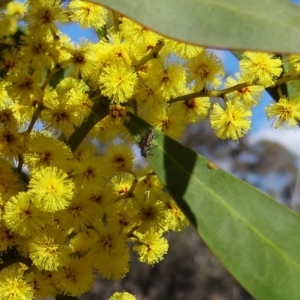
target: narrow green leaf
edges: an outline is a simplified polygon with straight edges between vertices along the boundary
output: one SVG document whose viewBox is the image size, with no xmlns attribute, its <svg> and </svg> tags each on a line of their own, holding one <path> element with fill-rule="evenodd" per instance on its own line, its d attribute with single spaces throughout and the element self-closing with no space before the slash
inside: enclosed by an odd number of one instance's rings
<svg viewBox="0 0 300 300">
<path fill-rule="evenodd" d="M 177 0 L 175 6 L 173 0 L 148 1 L 144 0 L 92 0 L 92 2 L 101 4 L 126 16 L 155 31 L 172 38 L 194 44 L 202 45 L 215 48 L 261 50 L 279 53 L 283 52 L 292 53 L 299 53 L 300 49 L 300 39 L 294 38 L 300 35 L 300 7 L 290 1 L 274 0 L 253 0 L 249 1 L 233 0 L 195 0 L 191 1 L 181 0 Z"/>
<path fill-rule="evenodd" d="M 107 30 L 106 26 L 103 26 L 99 29 L 95 29 L 97 35 L 99 39 L 99 40 L 103 40 L 108 41 L 107 34 Z"/>
<path fill-rule="evenodd" d="M 56 88 L 56 87 L 65 76 L 64 77 L 65 73 L 65 69 L 62 68 L 58 70 L 53 76 L 50 81 L 50 83 L 51 87 Z"/>
<path fill-rule="evenodd" d="M 232 50 L 233 51 L 229 51 L 231 52 L 234 57 L 235 55 L 235 57 L 237 60 L 241 60 L 242 58 L 243 52 L 242 51 Z"/>
<path fill-rule="evenodd" d="M 202 156 L 185 147 L 178 142 L 153 129 L 159 135 L 152 142 L 152 154 L 147 157 L 156 174 L 164 184 L 182 210 L 190 220 L 206 243 L 232 275 L 257 299 L 274 300 L 300 300 L 300 287 L 299 283 L 300 273 L 300 219 L 298 215 L 255 188 L 224 171 L 216 167 Z M 134 135 L 141 134 L 149 125 L 131 113 L 128 128 Z"/>
</svg>

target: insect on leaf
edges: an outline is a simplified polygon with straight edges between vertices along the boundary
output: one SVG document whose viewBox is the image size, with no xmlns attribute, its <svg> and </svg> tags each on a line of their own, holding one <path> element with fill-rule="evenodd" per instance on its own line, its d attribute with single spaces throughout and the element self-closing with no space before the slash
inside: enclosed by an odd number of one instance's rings
<svg viewBox="0 0 300 300">
<path fill-rule="evenodd" d="M 202 238 L 226 268 L 256 299 L 289 300 L 300 299 L 300 287 L 299 283 L 300 273 L 300 240 L 299 236 L 300 228 L 300 217 L 288 208 L 280 204 L 254 187 L 211 164 L 207 159 L 182 145 L 178 142 L 161 133 L 152 143 L 156 146 L 152 151 L 153 156 L 148 156 L 147 159 L 156 174 Z M 130 113 L 131 119 L 128 128 L 134 136 L 151 126 L 144 121 Z"/>
</svg>

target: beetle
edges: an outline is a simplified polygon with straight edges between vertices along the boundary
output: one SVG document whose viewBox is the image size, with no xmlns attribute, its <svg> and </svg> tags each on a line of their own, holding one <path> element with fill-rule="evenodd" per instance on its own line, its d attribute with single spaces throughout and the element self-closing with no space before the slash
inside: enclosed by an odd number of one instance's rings
<svg viewBox="0 0 300 300">
<path fill-rule="evenodd" d="M 153 139 L 157 137 L 157 135 L 153 133 L 152 129 L 150 128 L 148 128 L 143 134 L 140 140 L 139 144 L 141 152 L 141 156 L 145 157 L 145 159 L 148 155 L 152 155 L 151 152 L 151 143 L 153 140 Z"/>
</svg>

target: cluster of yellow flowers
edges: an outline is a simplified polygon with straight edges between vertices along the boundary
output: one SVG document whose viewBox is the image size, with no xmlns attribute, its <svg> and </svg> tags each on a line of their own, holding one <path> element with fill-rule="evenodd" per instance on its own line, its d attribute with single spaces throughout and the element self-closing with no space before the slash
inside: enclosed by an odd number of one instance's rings
<svg viewBox="0 0 300 300">
<path fill-rule="evenodd" d="M 240 64 L 241 73 L 226 79 L 225 89 L 220 90 L 225 71 L 220 60 L 214 53 L 202 48 L 167 39 L 141 26 L 98 5 L 79 0 L 71 0 L 66 6 L 59 0 L 29 0 L 26 4 L 10 2 L 0 16 L 0 154 L 0 249 L 2 256 L 0 279 L 0 299 L 31 299 L 35 297 L 62 294 L 78 296 L 91 288 L 96 272 L 108 279 L 121 279 L 129 272 L 130 249 L 137 252 L 141 262 L 153 264 L 161 260 L 168 250 L 168 244 L 163 235 L 167 230 L 180 231 L 187 226 L 188 222 L 149 166 L 140 166 L 133 148 L 134 140 L 123 124 L 128 121 L 127 111 L 134 112 L 158 129 L 176 139 L 181 137 L 187 125 L 195 123 L 209 115 L 211 125 L 218 137 L 237 140 L 250 129 L 251 108 L 257 104 L 265 87 L 281 84 L 288 80 L 297 80 L 300 72 L 300 56 L 291 56 L 291 72 L 285 77 L 278 79 L 282 72 L 282 61 L 272 54 L 245 52 Z M 276 126 L 296 126 L 300 115 L 300 98 L 286 99 L 283 95 L 279 101 L 266 108 L 267 117 L 276 119 Z M 78 45 L 59 30 L 58 23 L 76 22 L 84 28 L 93 27 L 100 37 L 96 44 L 83 39 Z M 136 299 L 128 293 L 117 293 L 111 299 Z M 211 107 L 210 97 L 221 97 L 225 105 L 215 104 Z M 20 35 L 19 24 L 26 27 Z"/>
</svg>

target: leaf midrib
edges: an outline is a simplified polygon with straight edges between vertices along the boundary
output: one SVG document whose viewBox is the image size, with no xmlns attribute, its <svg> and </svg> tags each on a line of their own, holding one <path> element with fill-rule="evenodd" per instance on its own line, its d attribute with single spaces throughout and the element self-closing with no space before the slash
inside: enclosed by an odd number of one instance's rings
<svg viewBox="0 0 300 300">
<path fill-rule="evenodd" d="M 190 173 L 180 164 L 169 155 L 168 152 L 164 151 L 164 148 L 160 146 L 161 145 L 154 141 L 154 143 L 164 156 L 167 155 L 174 165 L 175 165 L 187 176 L 192 180 L 196 181 L 202 188 L 222 205 L 228 210 L 231 215 L 236 217 L 241 223 L 245 225 L 245 227 L 249 228 L 251 232 L 258 237 L 261 241 L 267 245 L 293 265 L 300 271 L 300 264 L 288 255 L 279 247 L 264 235 L 259 232 L 255 227 L 244 218 L 243 219 L 242 215 L 235 210 L 225 201 L 217 194 L 213 190 L 208 188 L 203 182 L 193 175 L 190 176 Z"/>
</svg>

